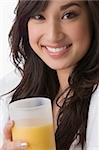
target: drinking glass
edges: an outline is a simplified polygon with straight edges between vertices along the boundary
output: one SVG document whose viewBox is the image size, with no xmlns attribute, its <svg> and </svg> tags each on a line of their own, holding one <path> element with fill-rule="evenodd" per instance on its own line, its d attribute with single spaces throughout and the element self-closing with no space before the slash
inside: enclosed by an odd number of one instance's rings
<svg viewBox="0 0 99 150">
<path fill-rule="evenodd" d="M 21 139 L 26 140 L 29 144 L 29 148 L 26 150 L 56 150 L 55 145 L 55 139 L 54 134 L 53 121 L 51 104 L 51 100 L 47 98 L 41 97 L 33 97 L 35 98 L 31 98 L 21 99 L 11 103 L 9 106 L 9 109 L 10 119 L 15 121 L 15 125 L 12 130 L 12 136 L 13 140 L 16 140 Z"/>
<path fill-rule="evenodd" d="M 7 122 L 9 118 L 9 113 L 8 115 L 9 110 L 8 112 L 8 107 L 9 103 L 7 98 L 5 97 L 7 96 L 0 96 L 0 149 L 2 147 L 4 140 L 4 133 L 3 132 L 5 125 Z"/>
</svg>

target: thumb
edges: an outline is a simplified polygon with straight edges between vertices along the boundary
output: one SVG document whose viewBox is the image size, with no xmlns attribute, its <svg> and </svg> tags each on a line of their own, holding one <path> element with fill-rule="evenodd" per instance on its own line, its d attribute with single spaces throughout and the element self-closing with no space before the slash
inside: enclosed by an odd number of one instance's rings
<svg viewBox="0 0 99 150">
<path fill-rule="evenodd" d="M 14 121 L 9 120 L 5 126 L 4 129 L 4 139 L 7 140 L 11 140 L 12 138 L 12 132 L 11 132 L 14 125 Z"/>
</svg>

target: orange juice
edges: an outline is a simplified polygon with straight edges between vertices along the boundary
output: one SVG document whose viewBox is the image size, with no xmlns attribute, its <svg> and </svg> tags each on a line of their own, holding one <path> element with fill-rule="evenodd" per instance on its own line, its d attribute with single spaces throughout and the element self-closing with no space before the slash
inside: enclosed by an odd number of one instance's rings
<svg viewBox="0 0 99 150">
<path fill-rule="evenodd" d="M 29 144 L 29 148 L 26 150 L 55 150 L 55 144 L 54 133 L 53 126 L 52 124 L 48 124 L 48 125 L 32 127 L 17 127 L 15 126 L 12 131 L 13 139 L 16 140 L 21 139 L 26 140 Z"/>
</svg>

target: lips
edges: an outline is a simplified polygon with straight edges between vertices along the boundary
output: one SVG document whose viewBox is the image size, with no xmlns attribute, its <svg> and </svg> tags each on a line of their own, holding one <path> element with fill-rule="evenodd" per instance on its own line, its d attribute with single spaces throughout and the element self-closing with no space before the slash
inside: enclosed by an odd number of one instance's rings
<svg viewBox="0 0 99 150">
<path fill-rule="evenodd" d="M 54 58 L 58 58 L 62 57 L 62 56 L 70 51 L 70 46 L 71 48 L 72 44 L 73 43 L 68 44 L 64 46 L 60 46 L 58 45 L 54 46 L 50 45 L 45 45 L 47 46 L 42 45 L 42 48 L 46 54 L 47 53 L 50 57 Z"/>
</svg>

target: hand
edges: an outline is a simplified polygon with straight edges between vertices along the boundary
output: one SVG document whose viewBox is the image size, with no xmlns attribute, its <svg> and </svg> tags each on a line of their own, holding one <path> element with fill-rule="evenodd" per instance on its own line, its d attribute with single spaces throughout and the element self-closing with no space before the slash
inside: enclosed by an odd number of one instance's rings
<svg viewBox="0 0 99 150">
<path fill-rule="evenodd" d="M 4 130 L 4 143 L 1 149 L 0 150 L 26 150 L 28 146 L 28 145 L 25 141 L 21 140 L 16 141 L 12 141 L 12 136 L 11 131 L 14 125 L 14 122 L 12 121 L 8 121 L 8 122 L 5 127 Z"/>
</svg>

